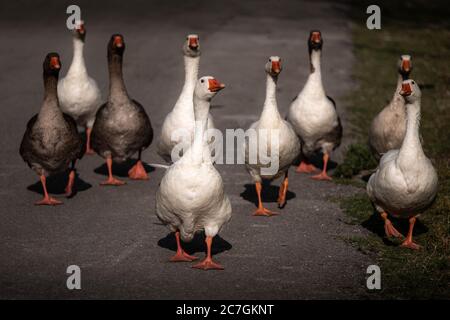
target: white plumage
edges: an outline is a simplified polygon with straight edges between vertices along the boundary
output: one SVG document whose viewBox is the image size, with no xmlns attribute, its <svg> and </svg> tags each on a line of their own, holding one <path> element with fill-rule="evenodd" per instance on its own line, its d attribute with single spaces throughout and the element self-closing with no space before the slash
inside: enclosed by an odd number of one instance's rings
<svg viewBox="0 0 450 320">
<path fill-rule="evenodd" d="M 203 77 L 197 81 L 194 98 L 195 120 L 195 136 L 192 146 L 184 153 L 183 157 L 168 168 L 162 180 L 156 195 L 156 212 L 159 219 L 164 223 L 169 226 L 170 230 L 176 232 L 178 251 L 171 261 L 191 261 L 196 258 L 186 254 L 182 249 L 179 240 L 191 241 L 195 233 L 201 230 L 205 231 L 208 249 L 207 258 L 195 267 L 206 269 L 223 269 L 220 265 L 211 260 L 211 245 L 212 239 L 231 218 L 231 204 L 225 193 L 222 179 L 219 173 L 214 167 L 205 135 L 211 98 L 224 86 L 212 77 Z"/>
<path fill-rule="evenodd" d="M 421 213 L 433 202 L 438 190 L 438 179 L 437 174 L 431 162 L 424 153 L 421 145 L 419 133 L 421 92 L 415 80 L 404 80 L 401 93 L 405 96 L 407 113 L 407 123 L 406 134 L 400 149 L 387 152 L 381 159 L 377 171 L 371 176 L 367 185 L 367 194 L 385 221 L 385 231 L 388 236 L 401 236 L 387 217 L 387 213 L 400 218 L 406 218 L 410 220 L 410 229 L 403 246 L 415 249 L 420 248 L 412 240 L 412 234 L 416 216 Z"/>
</svg>

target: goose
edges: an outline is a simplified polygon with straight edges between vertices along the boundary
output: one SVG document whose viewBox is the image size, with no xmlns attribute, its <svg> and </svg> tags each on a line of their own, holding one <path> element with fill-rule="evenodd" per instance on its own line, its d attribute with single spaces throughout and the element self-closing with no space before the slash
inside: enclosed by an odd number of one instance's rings
<svg viewBox="0 0 450 320">
<path fill-rule="evenodd" d="M 77 126 L 75 120 L 68 115 L 63 113 L 59 106 L 57 94 L 57 85 L 58 77 L 61 66 L 59 55 L 56 53 L 49 53 L 45 58 L 43 66 L 45 95 L 43 103 L 38 114 L 33 116 L 29 121 L 20 146 L 20 154 L 25 162 L 40 176 L 40 180 L 44 191 L 44 198 L 34 204 L 39 205 L 58 205 L 63 203 L 49 196 L 46 185 L 46 176 L 65 171 L 71 164 L 69 175 L 69 180 L 65 190 L 68 197 L 72 195 L 73 188 L 75 177 L 75 162 L 83 156 L 84 150 L 83 141 L 77 130 Z"/>
<path fill-rule="evenodd" d="M 194 261 L 196 257 L 189 255 L 182 249 L 181 240 L 188 242 L 192 240 L 196 232 L 204 230 L 206 237 L 207 254 L 204 260 L 192 267 L 206 270 L 213 269 L 224 269 L 221 265 L 212 260 L 211 251 L 213 238 L 231 218 L 231 204 L 224 190 L 223 182 L 219 173 L 214 167 L 205 135 L 207 128 L 208 116 L 211 99 L 225 86 L 212 76 L 205 76 L 198 80 L 195 89 L 194 98 L 195 124 L 195 136 L 191 146 L 178 161 L 169 166 L 161 182 L 156 194 L 156 216 L 175 233 L 177 244 L 177 253 L 171 258 L 171 262 L 188 261 Z"/>
<path fill-rule="evenodd" d="M 252 161 L 250 153 L 251 148 L 249 139 L 245 141 L 245 162 L 247 170 L 255 182 L 255 186 L 258 198 L 258 207 L 252 215 L 259 216 L 271 216 L 277 214 L 263 207 L 261 196 L 262 184 L 262 179 L 273 180 L 284 175 L 283 181 L 279 190 L 278 205 L 280 209 L 286 204 L 286 195 L 288 188 L 288 170 L 291 165 L 298 157 L 300 153 L 300 142 L 292 126 L 285 120 L 281 116 L 278 110 L 276 95 L 276 88 L 278 77 L 282 69 L 280 56 L 271 56 L 265 66 L 266 76 L 266 96 L 262 112 L 259 120 L 250 125 L 250 130 L 256 130 L 258 158 L 260 153 L 271 152 L 277 153 L 278 157 L 278 170 L 273 173 L 263 172 L 262 169 L 267 166 L 258 161 Z M 268 136 L 272 136 L 273 132 L 278 135 L 278 151 L 273 150 L 273 145 L 269 142 L 265 147 L 263 139 Z"/>
<path fill-rule="evenodd" d="M 378 161 L 383 154 L 392 149 L 399 149 L 403 141 L 406 131 L 406 117 L 405 100 L 399 93 L 401 89 L 403 80 L 407 80 L 412 69 L 412 63 L 410 55 L 401 55 L 398 66 L 398 76 L 397 85 L 393 97 L 389 103 L 372 121 L 369 132 L 369 144 L 372 152 Z"/>
<path fill-rule="evenodd" d="M 74 50 L 72 62 L 66 76 L 58 82 L 58 94 L 61 110 L 74 118 L 78 126 L 86 128 L 86 154 L 94 154 L 90 141 L 91 139 L 91 133 L 96 113 L 102 102 L 101 94 L 98 86 L 95 80 L 88 75 L 83 54 L 86 31 L 85 26 L 83 21 L 78 21 L 73 32 L 73 50 Z"/>
<path fill-rule="evenodd" d="M 199 40 L 199 36 L 195 34 L 188 34 L 182 48 L 184 57 L 185 81 L 180 95 L 172 111 L 166 117 L 163 123 L 160 137 L 158 141 L 157 150 L 158 154 L 168 163 L 172 163 L 172 152 L 175 146 L 183 143 L 186 148 L 190 145 L 194 136 L 194 121 L 195 123 L 193 100 L 194 91 L 198 78 L 199 65 L 201 52 Z M 214 123 L 211 114 L 208 114 L 208 129 L 214 129 Z"/>
<path fill-rule="evenodd" d="M 400 233 L 396 230 L 388 218 L 388 214 L 400 218 L 409 219 L 409 230 L 406 238 L 402 244 L 403 248 L 420 249 L 419 245 L 413 242 L 412 235 L 417 216 L 430 206 L 436 196 L 438 188 L 438 176 L 431 162 L 425 155 L 421 145 L 419 133 L 421 100 L 421 92 L 416 82 L 411 79 L 403 81 L 400 93 L 405 98 L 407 118 L 406 134 L 400 148 L 396 150 L 391 150 L 384 154 L 375 173 L 371 175 L 367 185 L 367 194 L 384 221 L 385 232 L 387 236 L 402 237 Z"/>
<path fill-rule="evenodd" d="M 310 173 L 317 169 L 308 161 L 317 151 L 321 151 L 323 155 L 323 169 L 321 173 L 311 178 L 318 180 L 332 180 L 327 174 L 327 165 L 331 152 L 340 145 L 342 136 L 342 127 L 341 122 L 336 110 L 336 106 L 334 100 L 327 96 L 322 83 L 321 68 L 321 55 L 323 40 L 320 31 L 311 31 L 308 41 L 308 45 L 310 58 L 310 74 L 304 87 L 291 104 L 287 118 L 300 138 L 302 144 L 301 148 L 302 154 L 302 158 L 300 164 L 297 168 L 297 172 L 304 173 Z"/>
<path fill-rule="evenodd" d="M 113 34 L 108 44 L 108 56 L 109 78 L 110 83 L 108 101 L 100 107 L 97 113 L 92 132 L 92 147 L 101 157 L 105 158 L 108 170 L 108 179 L 100 184 L 118 186 L 125 184 L 125 182 L 114 177 L 112 173 L 112 162 L 123 162 L 131 158 L 137 151 L 138 157 L 136 164 L 129 170 L 128 174 L 131 179 L 140 180 L 147 180 L 148 176 L 142 163 L 141 158 L 141 152 L 151 144 L 153 136 L 153 131 L 150 120 L 145 110 L 141 104 L 135 100 L 130 98 L 127 92 L 124 82 L 122 72 L 122 61 L 125 48 L 125 44 L 123 36 L 119 34 Z"/>
</svg>

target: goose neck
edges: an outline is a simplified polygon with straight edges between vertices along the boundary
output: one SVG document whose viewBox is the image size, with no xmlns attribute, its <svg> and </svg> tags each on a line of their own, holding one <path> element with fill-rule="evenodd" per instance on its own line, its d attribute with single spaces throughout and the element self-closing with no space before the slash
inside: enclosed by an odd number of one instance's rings
<svg viewBox="0 0 450 320">
<path fill-rule="evenodd" d="M 85 65 L 83 52 L 84 50 L 84 42 L 80 39 L 74 37 L 73 40 L 73 57 L 68 73 L 68 75 L 78 75 L 83 74 L 81 75 L 87 74 L 86 67 Z"/>
<path fill-rule="evenodd" d="M 53 120 L 57 119 L 62 120 L 63 116 L 59 106 L 57 92 L 57 88 L 58 76 L 51 74 L 44 74 L 44 100 L 40 111 L 38 117 L 38 122 L 44 126 L 50 124 Z"/>
<path fill-rule="evenodd" d="M 192 161 L 195 163 L 200 163 L 206 161 L 211 161 L 210 154 L 208 153 L 204 154 L 205 147 L 207 144 L 205 136 L 207 130 L 209 109 L 210 109 L 210 99 L 202 99 L 195 96 L 194 97 L 195 128 L 193 144 L 192 145 L 192 152 L 191 156 L 193 157 Z"/>
<path fill-rule="evenodd" d="M 122 69 L 122 55 L 114 54 L 109 57 L 109 84 L 110 82 L 109 89 L 109 102 L 119 102 L 129 100 L 128 94 L 124 83 Z"/>
<path fill-rule="evenodd" d="M 407 113 L 407 124 L 405 137 L 401 146 L 399 154 L 399 159 L 400 163 L 404 164 L 406 168 L 410 165 L 414 165 L 416 161 L 424 156 L 423 150 L 421 145 L 419 132 L 420 122 L 420 101 L 416 101 L 413 103 L 406 105 Z"/>
<path fill-rule="evenodd" d="M 404 80 L 404 76 L 399 73 L 397 79 L 397 83 L 395 91 L 391 101 L 391 107 L 404 106 L 404 99 L 400 94 L 401 89 L 403 80 Z"/>
<path fill-rule="evenodd" d="M 260 119 L 262 123 L 269 122 L 273 122 L 281 118 L 281 116 L 278 109 L 276 97 L 277 77 L 267 74 L 266 83 L 266 95 L 262 114 Z"/>
<path fill-rule="evenodd" d="M 310 76 L 314 76 L 320 79 L 321 81 L 321 50 L 312 50 L 310 54 Z"/>
</svg>

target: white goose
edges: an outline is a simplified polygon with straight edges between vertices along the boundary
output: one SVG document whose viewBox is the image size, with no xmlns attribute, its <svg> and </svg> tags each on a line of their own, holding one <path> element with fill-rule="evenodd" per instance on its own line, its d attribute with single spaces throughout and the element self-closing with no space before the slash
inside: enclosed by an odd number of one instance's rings
<svg viewBox="0 0 450 320">
<path fill-rule="evenodd" d="M 211 99 L 225 86 L 212 77 L 207 76 L 198 80 L 195 90 L 194 100 L 195 120 L 195 136 L 192 145 L 179 160 L 170 166 L 163 177 L 156 195 L 156 216 L 175 233 L 177 244 L 177 253 L 170 261 L 191 261 L 197 258 L 189 255 L 182 249 L 180 239 L 184 241 L 191 241 L 197 231 L 204 230 L 206 235 L 207 255 L 205 260 L 192 267 L 206 270 L 211 269 L 224 269 L 221 265 L 213 261 L 211 255 L 212 239 L 231 218 L 231 204 L 225 193 L 222 179 L 219 173 L 214 167 L 205 135 L 207 127 L 208 116 Z"/>
<path fill-rule="evenodd" d="M 278 110 L 276 95 L 276 85 L 278 77 L 281 71 L 281 59 L 277 56 L 272 56 L 264 67 L 267 74 L 266 87 L 266 97 L 262 113 L 260 119 L 250 126 L 250 130 L 256 130 L 256 135 L 258 139 L 257 152 L 258 150 L 258 159 L 257 163 L 251 163 L 250 151 L 252 149 L 247 140 L 245 142 L 245 158 L 247 170 L 255 181 L 255 185 L 258 198 L 258 207 L 254 213 L 257 216 L 269 216 L 277 214 L 263 207 L 261 196 L 262 184 L 262 179 L 272 180 L 284 175 L 284 179 L 280 187 L 278 201 L 279 208 L 282 208 L 286 202 L 286 195 L 288 188 L 288 170 L 292 163 L 298 158 L 300 151 L 300 142 L 295 132 L 290 124 L 282 118 Z M 262 172 L 263 167 L 267 169 L 268 165 L 263 165 L 259 160 L 259 152 L 266 153 L 265 151 L 270 152 L 277 152 L 271 143 L 272 132 L 278 134 L 278 170 L 271 174 Z M 278 133 L 273 131 L 278 129 Z M 261 145 L 265 143 L 268 145 Z"/>
<path fill-rule="evenodd" d="M 330 154 L 334 149 L 340 145 L 342 134 L 342 128 L 340 120 L 336 111 L 336 107 L 334 101 L 326 95 L 322 82 L 321 71 L 321 54 L 323 42 L 320 31 L 311 31 L 308 41 L 308 45 L 310 57 L 310 74 L 303 89 L 291 104 L 287 118 L 300 138 L 302 145 L 302 152 L 303 158 L 296 172 L 310 173 L 317 169 L 307 160 L 316 152 L 320 150 L 323 154 L 323 160 L 324 166 L 321 173 L 312 177 L 313 179 L 322 180 L 332 180 L 327 174 L 327 166 Z"/>
<path fill-rule="evenodd" d="M 415 80 L 404 80 L 400 94 L 404 96 L 406 102 L 407 118 L 406 134 L 400 149 L 388 151 L 381 159 L 377 171 L 371 176 L 367 185 L 367 194 L 384 220 L 386 236 L 402 237 L 402 236 L 393 226 L 388 217 L 388 213 L 396 217 L 409 219 L 410 226 L 408 234 L 402 246 L 414 249 L 421 247 L 412 241 L 413 230 L 417 215 L 423 212 L 433 201 L 438 191 L 438 179 L 437 174 L 431 162 L 424 153 L 421 145 L 419 133 L 421 98 L 421 92 Z"/>
<path fill-rule="evenodd" d="M 172 111 L 166 117 L 163 123 L 160 138 L 157 147 L 158 154 L 168 163 L 172 163 L 172 152 L 175 146 L 182 144 L 185 148 L 190 145 L 194 136 L 194 132 L 195 122 L 193 100 L 194 90 L 198 79 L 199 63 L 201 54 L 198 35 L 190 34 L 186 38 L 183 48 L 185 72 L 185 81 L 180 95 Z M 208 129 L 215 128 L 211 114 L 208 114 Z"/>
<path fill-rule="evenodd" d="M 411 57 L 408 55 L 401 55 L 398 67 L 398 75 L 397 86 L 393 96 L 389 104 L 373 119 L 369 132 L 369 144 L 375 157 L 379 160 L 383 154 L 390 150 L 399 149 L 403 141 L 406 131 L 406 117 L 405 100 L 400 94 L 400 92 L 403 80 L 407 80 L 412 69 Z"/>
<path fill-rule="evenodd" d="M 86 154 L 94 154 L 90 141 L 92 128 L 95 120 L 96 113 L 102 103 L 101 93 L 96 82 L 88 75 L 84 60 L 83 53 L 86 32 L 83 21 L 78 21 L 73 32 L 73 44 L 74 52 L 71 65 L 65 77 L 58 82 L 58 97 L 61 109 L 65 113 L 73 117 L 79 126 L 85 127 L 87 139 L 86 148 Z"/>
</svg>

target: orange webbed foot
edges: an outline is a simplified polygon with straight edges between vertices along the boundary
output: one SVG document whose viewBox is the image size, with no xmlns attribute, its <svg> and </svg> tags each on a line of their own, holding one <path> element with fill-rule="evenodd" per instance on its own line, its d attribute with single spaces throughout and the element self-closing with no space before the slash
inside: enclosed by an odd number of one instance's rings
<svg viewBox="0 0 450 320">
<path fill-rule="evenodd" d="M 221 265 L 211 260 L 213 259 L 206 258 L 206 259 L 199 263 L 191 267 L 193 268 L 205 270 L 224 270 L 224 267 Z"/>
<path fill-rule="evenodd" d="M 129 170 L 128 174 L 130 179 L 137 180 L 148 180 L 149 178 L 147 173 L 141 161 L 140 160 Z"/>
<path fill-rule="evenodd" d="M 422 247 L 411 240 L 406 240 L 400 245 L 403 247 L 408 248 L 414 250 L 420 250 Z"/>
<path fill-rule="evenodd" d="M 271 211 L 263 207 L 261 208 L 256 209 L 254 213 L 253 212 L 253 216 L 267 216 L 267 217 L 271 216 L 278 215 L 278 213 Z"/>
<path fill-rule="evenodd" d="M 305 163 L 306 162 L 301 162 L 299 166 L 296 168 L 296 172 L 299 173 L 310 173 L 318 171 L 318 170 L 314 165 Z"/>
<path fill-rule="evenodd" d="M 178 250 L 177 252 L 170 260 L 170 262 L 191 262 L 198 259 L 197 257 L 190 255 L 183 251 L 179 252 Z"/>
<path fill-rule="evenodd" d="M 109 177 L 106 181 L 100 183 L 101 186 L 119 186 L 124 185 L 127 183 L 123 181 L 113 177 Z"/>
<path fill-rule="evenodd" d="M 329 176 L 328 176 L 326 172 L 323 172 L 319 174 L 311 177 L 311 179 L 317 180 L 330 181 L 333 179 Z"/>
<path fill-rule="evenodd" d="M 35 203 L 35 205 L 52 205 L 50 206 L 61 205 L 62 203 L 62 202 L 53 198 L 49 196 L 45 197 L 41 200 Z"/>
</svg>

